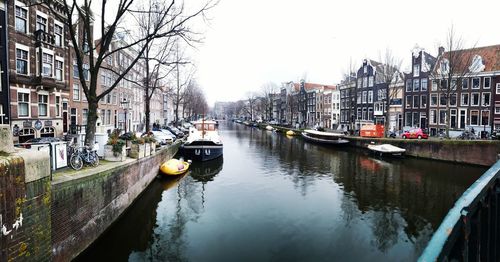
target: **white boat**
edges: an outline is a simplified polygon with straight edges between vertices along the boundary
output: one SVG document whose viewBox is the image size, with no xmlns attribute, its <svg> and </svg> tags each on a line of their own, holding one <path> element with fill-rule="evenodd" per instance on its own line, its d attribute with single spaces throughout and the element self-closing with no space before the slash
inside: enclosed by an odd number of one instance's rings
<svg viewBox="0 0 500 262">
<path fill-rule="evenodd" d="M 191 127 L 189 131 L 189 135 L 183 146 L 182 144 L 181 150 L 186 158 L 189 159 L 204 161 L 211 160 L 222 156 L 223 152 L 223 145 L 222 140 L 216 128 L 216 121 L 207 121 L 203 120 L 199 121 L 193 122 L 193 127 Z"/>
<path fill-rule="evenodd" d="M 266 130 L 271 131 L 273 131 L 274 128 L 272 126 L 268 125 L 266 126 Z"/>
<path fill-rule="evenodd" d="M 387 155 L 400 156 L 404 154 L 406 150 L 406 149 L 401 148 L 394 146 L 390 144 L 382 144 L 380 145 L 368 145 L 367 148 L 373 152 L 380 155 Z"/>
<path fill-rule="evenodd" d="M 305 130 L 301 133 L 303 138 L 309 141 L 318 143 L 329 144 L 345 144 L 349 143 L 349 140 L 345 139 L 345 134 L 341 133 L 326 132 L 313 130 Z"/>
</svg>

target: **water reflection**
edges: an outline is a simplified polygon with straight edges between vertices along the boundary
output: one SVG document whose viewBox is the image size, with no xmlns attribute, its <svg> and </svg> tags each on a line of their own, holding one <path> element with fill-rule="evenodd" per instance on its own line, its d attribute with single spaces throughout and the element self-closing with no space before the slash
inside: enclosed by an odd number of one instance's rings
<svg viewBox="0 0 500 262">
<path fill-rule="evenodd" d="M 118 260 L 145 261 L 333 261 L 404 261 L 416 259 L 455 200 L 485 169 L 481 168 L 411 158 L 401 159 L 374 158 L 363 151 L 349 148 L 338 148 L 306 143 L 298 137 L 288 138 L 282 135 L 234 124 L 221 124 L 225 146 L 223 159 L 201 164 L 194 163 L 189 174 L 176 180 L 157 181 L 117 225 L 112 229 L 87 254 L 87 260 L 112 257 Z"/>
</svg>

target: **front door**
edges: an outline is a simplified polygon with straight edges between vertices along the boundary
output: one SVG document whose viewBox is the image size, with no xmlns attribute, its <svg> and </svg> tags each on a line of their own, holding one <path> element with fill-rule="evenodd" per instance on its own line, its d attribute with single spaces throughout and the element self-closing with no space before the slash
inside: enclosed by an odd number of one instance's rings
<svg viewBox="0 0 500 262">
<path fill-rule="evenodd" d="M 68 104 L 67 102 L 63 102 L 63 111 L 62 115 L 63 125 L 63 132 L 66 133 L 68 132 L 68 114 L 67 110 L 68 108 Z"/>
</svg>

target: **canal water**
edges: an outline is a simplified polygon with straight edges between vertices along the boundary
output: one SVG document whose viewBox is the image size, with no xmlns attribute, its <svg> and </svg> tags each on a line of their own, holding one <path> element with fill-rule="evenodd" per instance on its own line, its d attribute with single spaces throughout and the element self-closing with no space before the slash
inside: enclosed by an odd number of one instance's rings
<svg viewBox="0 0 500 262">
<path fill-rule="evenodd" d="M 229 122 L 221 123 L 220 130 L 224 140 L 224 158 L 204 163 L 194 163 L 188 175 L 175 179 L 157 179 L 115 225 L 77 259 L 81 261 L 412 261 L 416 260 L 453 203 L 486 169 L 477 167 L 411 158 L 391 159 L 374 157 L 362 150 L 310 144 L 300 139 Z"/>
</svg>

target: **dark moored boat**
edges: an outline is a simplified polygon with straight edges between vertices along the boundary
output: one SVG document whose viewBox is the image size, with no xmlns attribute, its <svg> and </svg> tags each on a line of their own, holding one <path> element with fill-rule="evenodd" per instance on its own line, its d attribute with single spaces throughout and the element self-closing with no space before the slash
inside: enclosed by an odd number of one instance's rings
<svg viewBox="0 0 500 262">
<path fill-rule="evenodd" d="M 186 159 L 190 159 L 194 161 L 205 161 L 214 159 L 222 156 L 223 152 L 223 146 L 222 141 L 220 137 L 216 128 L 216 121 L 198 121 L 193 123 L 193 127 L 190 128 L 189 135 L 187 140 L 181 148 L 181 151 Z"/>
<path fill-rule="evenodd" d="M 346 144 L 350 142 L 346 139 L 344 134 L 340 133 L 325 132 L 313 130 L 304 130 L 302 133 L 302 137 L 307 140 L 313 142 L 325 144 L 332 144 L 337 145 Z"/>
</svg>

